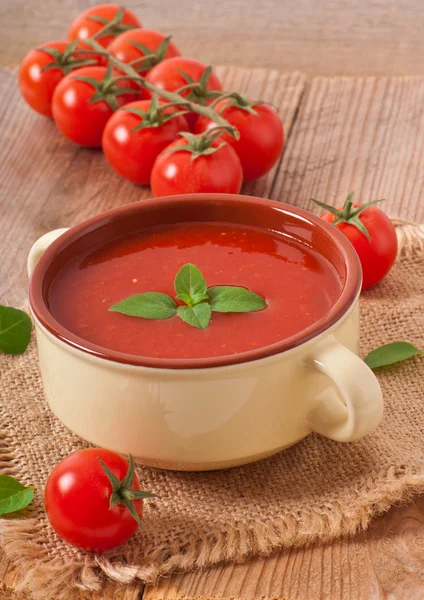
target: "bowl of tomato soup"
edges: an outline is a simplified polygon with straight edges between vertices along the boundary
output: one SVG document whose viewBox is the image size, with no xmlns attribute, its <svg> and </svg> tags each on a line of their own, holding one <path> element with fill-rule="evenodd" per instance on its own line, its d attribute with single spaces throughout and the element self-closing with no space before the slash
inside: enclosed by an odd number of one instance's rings
<svg viewBox="0 0 424 600">
<path fill-rule="evenodd" d="M 92 443 L 125 454 L 130 453 L 145 465 L 176 470 L 207 470 L 231 467 L 259 460 L 287 448 L 313 431 L 340 442 L 353 441 L 373 431 L 382 417 L 382 395 L 374 374 L 359 357 L 359 324 L 358 299 L 361 287 L 361 266 L 352 245 L 335 228 L 305 211 L 282 203 L 236 195 L 199 194 L 147 200 L 114 209 L 70 229 L 54 230 L 36 241 L 28 258 L 30 306 L 34 317 L 43 385 L 51 409 L 68 428 Z"/>
</svg>

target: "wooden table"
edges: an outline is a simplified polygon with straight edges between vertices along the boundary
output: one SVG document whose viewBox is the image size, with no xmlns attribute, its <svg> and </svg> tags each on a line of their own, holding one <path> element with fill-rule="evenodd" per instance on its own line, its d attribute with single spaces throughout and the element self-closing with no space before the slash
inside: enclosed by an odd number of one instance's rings
<svg viewBox="0 0 424 600">
<path fill-rule="evenodd" d="M 329 2 L 264 0 L 260 3 L 249 0 L 209 0 L 157 0 L 148 3 L 132 0 L 125 4 L 136 10 L 147 26 L 174 33 L 176 42 L 188 53 L 210 62 L 305 71 L 310 77 L 295 75 L 283 80 L 291 89 L 287 104 L 286 132 L 288 139 L 280 168 L 269 178 L 247 191 L 309 207 L 311 195 L 334 202 L 351 189 L 357 189 L 363 200 L 386 196 L 386 210 L 395 218 L 424 222 L 424 78 L 394 80 L 385 78 L 316 79 L 315 74 L 334 75 L 343 74 L 424 75 L 424 43 L 422 32 L 424 5 L 420 0 L 370 0 Z M 194 573 L 179 574 L 144 589 L 143 600 L 286 598 L 290 600 L 421 600 L 424 596 L 424 499 L 420 499 L 410 506 L 394 508 L 372 524 L 368 531 L 352 538 L 298 550 L 283 550 L 270 558 L 255 558 L 243 565 L 220 565 Z M 101 168 L 93 161 L 91 174 L 95 183 L 84 182 L 84 202 L 72 197 L 74 187 L 78 187 L 80 153 L 65 144 L 39 149 L 40 155 L 51 153 L 51 170 L 40 175 L 57 178 L 54 188 L 41 186 L 33 162 L 38 157 L 25 154 L 25 144 L 12 148 L 8 141 L 19 138 L 19 103 L 8 108 L 8 101 L 16 102 L 14 76 L 4 70 L 0 92 L 2 115 L 15 115 L 13 129 L 7 116 L 2 127 L 6 140 L 0 147 L 0 221 L 3 240 L 1 259 L 0 301 L 18 305 L 25 296 L 24 257 L 32 241 L 40 234 L 59 225 L 70 224 L 113 205 L 114 190 L 105 189 Z M 0 6 L 1 39 L 0 65 L 16 64 L 29 48 L 49 39 L 61 39 L 66 22 L 89 3 L 81 0 L 43 1 L 3 0 Z M 134 600 L 140 597 L 138 589 L 123 593 L 112 588 L 102 598 Z M 261 81 L 283 81 L 259 69 L 252 77 L 252 86 Z M 14 572 L 7 568 L 0 578 L 9 589 L 14 585 Z M 124 186 L 128 200 L 137 200 L 139 188 Z M 0 599 L 19 598 L 4 588 Z M 22 126 L 30 115 L 22 109 Z M 41 127 L 35 126 L 34 136 L 40 135 Z M 59 158 L 63 171 L 57 174 Z"/>
</svg>

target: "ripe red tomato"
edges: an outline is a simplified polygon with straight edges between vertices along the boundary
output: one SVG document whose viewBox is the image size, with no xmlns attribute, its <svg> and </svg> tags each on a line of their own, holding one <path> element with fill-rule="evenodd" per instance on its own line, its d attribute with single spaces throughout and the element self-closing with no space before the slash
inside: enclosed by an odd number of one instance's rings
<svg viewBox="0 0 424 600">
<path fill-rule="evenodd" d="M 183 146 L 189 146 L 189 142 L 185 138 L 172 143 L 166 150 L 175 148 L 175 152 L 167 152 L 159 155 L 153 167 L 151 177 L 151 186 L 154 197 L 188 193 L 212 192 L 221 193 L 239 193 L 242 182 L 242 169 L 239 158 L 231 146 L 225 143 L 220 148 L 221 142 L 217 139 L 211 144 L 211 148 L 218 148 L 214 153 L 196 156 L 189 151 L 177 149 Z"/>
<path fill-rule="evenodd" d="M 134 67 L 140 75 L 144 75 L 154 66 L 161 61 L 175 57 L 180 56 L 179 50 L 170 40 L 163 53 L 162 50 L 166 44 L 166 37 L 161 33 L 153 30 L 143 29 L 132 29 L 121 34 L 109 45 L 108 52 L 123 63 L 130 63 L 134 61 L 140 61 L 134 64 Z M 147 53 L 132 43 L 132 42 L 148 49 L 152 53 L 158 53 L 157 57 L 143 63 L 140 59 L 144 57 Z"/>
<path fill-rule="evenodd" d="M 90 551 L 104 551 L 125 543 L 137 530 L 143 511 L 143 497 L 155 496 L 147 492 L 136 493 L 140 498 L 132 500 L 124 499 L 129 490 L 140 491 L 140 484 L 137 475 L 131 476 L 131 467 L 124 458 L 108 450 L 96 448 L 90 448 L 72 453 L 54 468 L 47 481 L 45 492 L 45 504 L 48 517 L 53 528 L 59 536 L 72 545 Z M 117 496 L 118 503 L 111 507 L 110 500 L 113 491 L 112 484 L 99 461 L 99 458 L 123 485 L 118 489 Z M 124 481 L 128 471 L 131 482 Z M 128 508 L 130 502 L 133 507 Z"/>
<path fill-rule="evenodd" d="M 224 99 L 217 103 L 215 110 L 232 125 L 238 129 L 240 136 L 238 140 L 226 133 L 220 138 L 231 144 L 236 151 L 242 164 L 244 181 L 250 181 L 264 175 L 274 166 L 282 152 L 284 140 L 283 127 L 277 112 L 270 106 L 266 104 L 259 104 L 251 106 L 256 113 L 256 115 L 245 108 L 231 104 L 231 99 Z M 201 115 L 196 122 L 195 132 L 200 133 L 217 126 L 214 122 Z M 246 107 L 251 105 L 247 102 Z"/>
<path fill-rule="evenodd" d="M 45 116 L 52 117 L 51 106 L 53 93 L 59 82 L 69 73 L 81 67 L 85 60 L 95 60 L 97 64 L 101 64 L 102 59 L 99 55 L 73 54 L 68 55 L 66 51 L 71 43 L 64 41 L 54 41 L 44 44 L 36 49 L 31 50 L 25 57 L 21 63 L 18 75 L 19 86 L 22 96 L 32 109 Z"/>
<path fill-rule="evenodd" d="M 116 21 L 105 34 L 95 40 L 105 48 L 120 34 L 130 28 L 141 28 L 142 24 L 136 15 L 129 10 L 117 4 L 101 4 L 88 8 L 77 16 L 72 23 L 68 32 L 68 39 L 71 40 L 79 39 L 84 40 L 93 36 L 109 23 L 115 19 Z"/>
<path fill-rule="evenodd" d="M 149 82 L 161 89 L 173 92 L 189 84 L 192 79 L 195 82 L 199 82 L 207 67 L 202 63 L 194 59 L 183 57 L 175 57 L 168 60 L 161 62 L 150 70 L 146 77 Z M 213 99 L 208 97 L 207 92 L 213 90 L 222 91 L 222 86 L 217 76 L 212 71 L 208 79 L 205 89 L 193 90 L 187 89 L 180 94 L 203 105 L 209 104 Z M 198 116 L 196 113 L 189 113 L 186 116 L 190 129 L 193 130 Z M 187 79 L 182 73 L 188 74 Z"/>
<path fill-rule="evenodd" d="M 184 116 L 180 115 L 170 118 L 168 117 L 178 110 L 174 107 L 162 109 L 150 100 L 144 100 L 131 103 L 114 113 L 107 123 L 103 135 L 102 144 L 105 155 L 107 159 L 116 172 L 134 183 L 148 185 L 150 181 L 151 170 L 157 157 L 170 143 L 178 138 L 178 132 L 187 130 L 187 123 Z"/>
<path fill-rule="evenodd" d="M 138 98 L 140 94 L 134 88 L 134 83 L 126 80 L 119 81 L 107 91 L 105 87 L 111 84 L 107 67 L 84 67 L 76 73 L 72 73 L 64 78 L 59 84 L 54 92 L 52 104 L 52 112 L 56 125 L 65 137 L 78 144 L 89 147 L 100 147 L 104 128 L 114 110 Z M 122 89 L 129 89 L 128 93 L 115 96 L 116 86 Z M 89 78 L 91 82 L 78 80 L 79 76 Z M 99 93 L 99 99 L 93 102 L 94 96 Z"/>
<path fill-rule="evenodd" d="M 341 221 L 336 224 L 337 228 L 347 237 L 354 247 L 359 257 L 363 272 L 363 280 L 362 289 L 367 289 L 381 281 L 389 272 L 396 258 L 398 246 L 395 228 L 387 215 L 372 203 L 364 205 L 352 203 L 353 192 L 348 197 L 344 206 L 336 209 L 329 207 L 331 210 L 323 214 L 322 218 L 331 224 L 341 217 L 334 211 L 339 211 L 343 216 Z M 360 230 L 365 227 L 370 239 Z M 322 207 L 327 206 L 314 201 Z M 360 213 L 356 212 L 359 208 Z"/>
</svg>

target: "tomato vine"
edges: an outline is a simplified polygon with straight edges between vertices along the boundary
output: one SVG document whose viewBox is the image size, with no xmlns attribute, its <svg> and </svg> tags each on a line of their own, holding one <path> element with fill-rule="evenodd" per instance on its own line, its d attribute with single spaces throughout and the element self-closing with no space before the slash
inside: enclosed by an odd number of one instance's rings
<svg viewBox="0 0 424 600">
<path fill-rule="evenodd" d="M 107 60 L 109 64 L 115 67 L 121 72 L 125 74 L 122 79 L 128 78 L 154 94 L 166 100 L 174 106 L 177 105 L 191 111 L 210 119 L 220 126 L 235 139 L 239 138 L 239 131 L 234 127 L 211 106 L 204 105 L 197 102 L 192 99 L 183 97 L 180 93 L 183 89 L 171 92 L 158 87 L 148 81 L 136 71 L 133 65 L 122 62 L 107 51 L 96 39 L 106 32 L 109 32 L 109 24 L 106 24 L 104 28 L 96 33 L 93 37 L 84 40 L 85 45 L 91 47 L 93 50 L 79 50 L 78 54 L 97 55 L 101 55 Z M 187 84 L 192 91 L 197 91 L 200 96 L 203 92 L 204 82 L 191 82 Z M 230 92 L 214 92 L 214 101 L 218 101 L 223 97 L 227 98 L 232 96 L 239 97 L 239 94 Z M 204 73 L 210 74 L 212 68 L 208 66 Z M 187 85 L 183 87 L 187 90 Z M 196 98 L 196 93 L 192 95 Z"/>
</svg>

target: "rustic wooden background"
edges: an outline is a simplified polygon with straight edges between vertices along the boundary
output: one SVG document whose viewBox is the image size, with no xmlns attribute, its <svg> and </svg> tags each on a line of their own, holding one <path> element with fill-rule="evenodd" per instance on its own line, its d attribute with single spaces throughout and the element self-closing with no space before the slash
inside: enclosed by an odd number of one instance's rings
<svg viewBox="0 0 424 600">
<path fill-rule="evenodd" d="M 254 193 L 306 206 L 311 195 L 334 202 L 350 189 L 361 191 L 363 199 L 386 196 L 386 208 L 393 217 L 424 222 L 424 76 L 423 0 L 183 0 L 127 0 L 126 5 L 136 11 L 146 26 L 171 33 L 185 54 L 201 58 L 206 62 L 263 68 L 256 71 L 223 69 L 221 75 L 258 94 L 268 94 L 281 108 L 289 138 L 281 165 L 269 177 L 245 189 L 245 193 Z M 216 599 L 361 600 L 422 600 L 424 596 L 424 499 L 408 507 L 397 507 L 374 522 L 368 531 L 350 539 L 304 549 L 282 551 L 269 559 L 257 558 L 244 565 L 221 565 L 194 573 L 176 575 L 143 592 L 144 600 Z M 98 154 L 78 149 L 57 137 L 51 124 L 32 114 L 18 99 L 14 74 L 4 68 L 1 74 L 0 214 L 1 248 L 0 302 L 20 303 L 25 295 L 24 257 L 33 239 L 50 228 L 71 224 L 119 202 L 135 200 L 146 193 L 114 176 L 105 175 L 105 166 Z M 81 0 L 0 0 L 0 66 L 17 64 L 27 50 L 41 42 L 62 37 L 72 17 L 93 2 Z M 101 600 L 140 600 L 139 588 L 123 593 L 112 588 Z M 388 77 L 322 79 L 315 75 L 416 75 L 399 79 Z M 0 572 L 0 579 L 9 589 L 14 585 L 14 571 Z M 263 67 L 307 73 L 287 76 L 265 71 Z M 18 600 L 18 596 L 4 588 L 0 593 L 1 600 Z M 75 198 L 74 190 L 83 190 L 81 197 Z"/>
<path fill-rule="evenodd" d="M 424 4 L 423 0 L 127 0 L 124 4 L 136 12 L 146 27 L 155 28 L 174 35 L 174 40 L 186 53 L 212 63 L 259 67 L 273 67 L 285 70 L 298 70 L 310 74 L 337 75 L 392 74 L 423 74 L 423 42 Z M 44 41 L 62 38 L 64 30 L 73 17 L 88 6 L 101 2 L 93 0 L 0 0 L 1 62 L 7 64 L 20 59 L 28 49 Z"/>
</svg>

